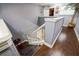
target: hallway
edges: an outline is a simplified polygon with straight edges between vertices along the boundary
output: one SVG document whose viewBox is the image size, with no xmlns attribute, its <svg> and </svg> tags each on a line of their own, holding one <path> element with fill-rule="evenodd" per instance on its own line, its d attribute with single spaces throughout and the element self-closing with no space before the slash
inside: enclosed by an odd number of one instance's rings
<svg viewBox="0 0 79 59">
<path fill-rule="evenodd" d="M 65 27 L 63 29 L 54 46 L 52 48 L 49 48 L 47 46 L 44 45 L 43 46 L 31 46 L 29 47 L 29 45 L 28 44 L 26 44 L 26 42 L 20 45 L 20 46 L 17 46 L 18 51 L 21 53 L 21 55 L 26 55 L 27 56 L 27 55 L 30 55 L 31 56 L 31 55 L 34 55 L 34 56 L 78 56 L 79 55 L 79 44 L 76 36 L 74 30 L 72 28 L 67 28 Z M 29 52 L 28 50 L 30 50 Z M 22 47 L 22 48 L 21 48 Z M 28 52 L 27 51 L 28 51 Z M 26 52 L 27 52 L 27 53 Z"/>
</svg>

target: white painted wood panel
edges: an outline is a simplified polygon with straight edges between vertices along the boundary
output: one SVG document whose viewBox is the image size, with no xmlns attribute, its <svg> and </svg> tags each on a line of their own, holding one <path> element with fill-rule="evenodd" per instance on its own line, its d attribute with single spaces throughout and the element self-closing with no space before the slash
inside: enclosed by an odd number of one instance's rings
<svg viewBox="0 0 79 59">
<path fill-rule="evenodd" d="M 59 18 L 61 17 L 57 18 L 45 18 L 45 25 L 46 23 L 45 28 L 45 45 L 46 45 L 51 48 L 52 48 L 58 36 L 62 29 L 63 23 L 63 18 Z"/>
</svg>

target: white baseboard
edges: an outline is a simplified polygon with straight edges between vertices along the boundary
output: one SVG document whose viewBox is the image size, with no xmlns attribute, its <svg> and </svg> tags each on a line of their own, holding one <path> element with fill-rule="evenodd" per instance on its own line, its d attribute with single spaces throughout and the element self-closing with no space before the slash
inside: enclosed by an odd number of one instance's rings
<svg viewBox="0 0 79 59">
<path fill-rule="evenodd" d="M 63 25 L 63 27 L 67 27 L 67 25 Z"/>
<path fill-rule="evenodd" d="M 51 45 L 50 45 L 44 41 L 44 45 L 49 46 L 47 47 L 52 48 Z"/>
<path fill-rule="evenodd" d="M 23 41 L 16 45 L 17 46 L 25 42 L 28 42 L 28 40 L 23 40 Z"/>
<path fill-rule="evenodd" d="M 49 44 L 44 41 L 44 44 L 50 48 L 52 48 L 54 45 L 56 41 L 62 30 L 62 28 L 56 37 L 53 43 L 52 44 L 52 45 Z"/>
<path fill-rule="evenodd" d="M 74 27 L 74 30 L 78 40 L 79 42 L 79 34 L 78 34 L 76 29 Z"/>
</svg>

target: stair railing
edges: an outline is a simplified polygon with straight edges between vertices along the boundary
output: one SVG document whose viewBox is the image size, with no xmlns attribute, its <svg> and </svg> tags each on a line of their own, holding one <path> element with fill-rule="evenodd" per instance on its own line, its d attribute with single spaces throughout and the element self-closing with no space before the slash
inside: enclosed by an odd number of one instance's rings
<svg viewBox="0 0 79 59">
<path fill-rule="evenodd" d="M 43 42 L 45 38 L 45 23 L 42 25 L 41 26 L 31 33 L 27 35 L 28 40 L 29 44 L 35 45 L 39 45 L 43 44 Z"/>
</svg>

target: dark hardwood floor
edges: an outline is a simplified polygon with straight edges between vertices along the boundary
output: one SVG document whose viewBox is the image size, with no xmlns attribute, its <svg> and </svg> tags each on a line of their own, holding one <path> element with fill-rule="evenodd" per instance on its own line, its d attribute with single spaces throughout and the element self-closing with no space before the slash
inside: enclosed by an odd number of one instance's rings
<svg viewBox="0 0 79 59">
<path fill-rule="evenodd" d="M 48 48 L 48 47 L 44 45 L 40 46 L 31 46 L 29 45 L 25 42 L 22 44 L 18 46 L 17 47 L 17 48 L 21 55 L 25 55 L 23 56 L 28 55 L 41 56 L 78 56 L 79 54 L 79 44 L 78 40 L 76 36 L 73 28 L 63 28 L 63 29 L 57 40 L 55 44 L 52 48 Z M 39 48 L 40 48 L 40 49 L 39 50 Z"/>
<path fill-rule="evenodd" d="M 79 55 L 79 44 L 77 38 L 73 29 L 71 28 L 63 28 L 63 29 L 55 44 L 53 47 L 54 48 L 49 49 L 51 48 L 49 48 L 44 45 L 38 50 L 40 51 L 38 51 L 33 55 L 42 55 L 40 56 L 45 55 L 52 55 L 50 56 L 56 55 L 56 56 L 58 55 L 65 56 L 63 55 L 68 56 L 74 56 Z"/>
<path fill-rule="evenodd" d="M 24 41 L 25 42 L 21 43 L 22 41 L 19 40 L 21 39 L 17 39 L 17 42 L 15 39 L 14 43 L 18 51 L 21 56 L 29 56 L 33 55 L 33 53 L 37 51 L 40 47 L 39 45 L 29 45 L 28 42 Z M 22 44 L 19 44 L 20 43 Z"/>
<path fill-rule="evenodd" d="M 20 55 L 25 56 L 29 56 L 33 55 L 33 53 L 37 51 L 40 47 L 41 46 L 34 45 L 30 45 L 26 42 L 22 43 L 21 45 L 17 46 L 18 51 L 20 52 Z"/>
</svg>

